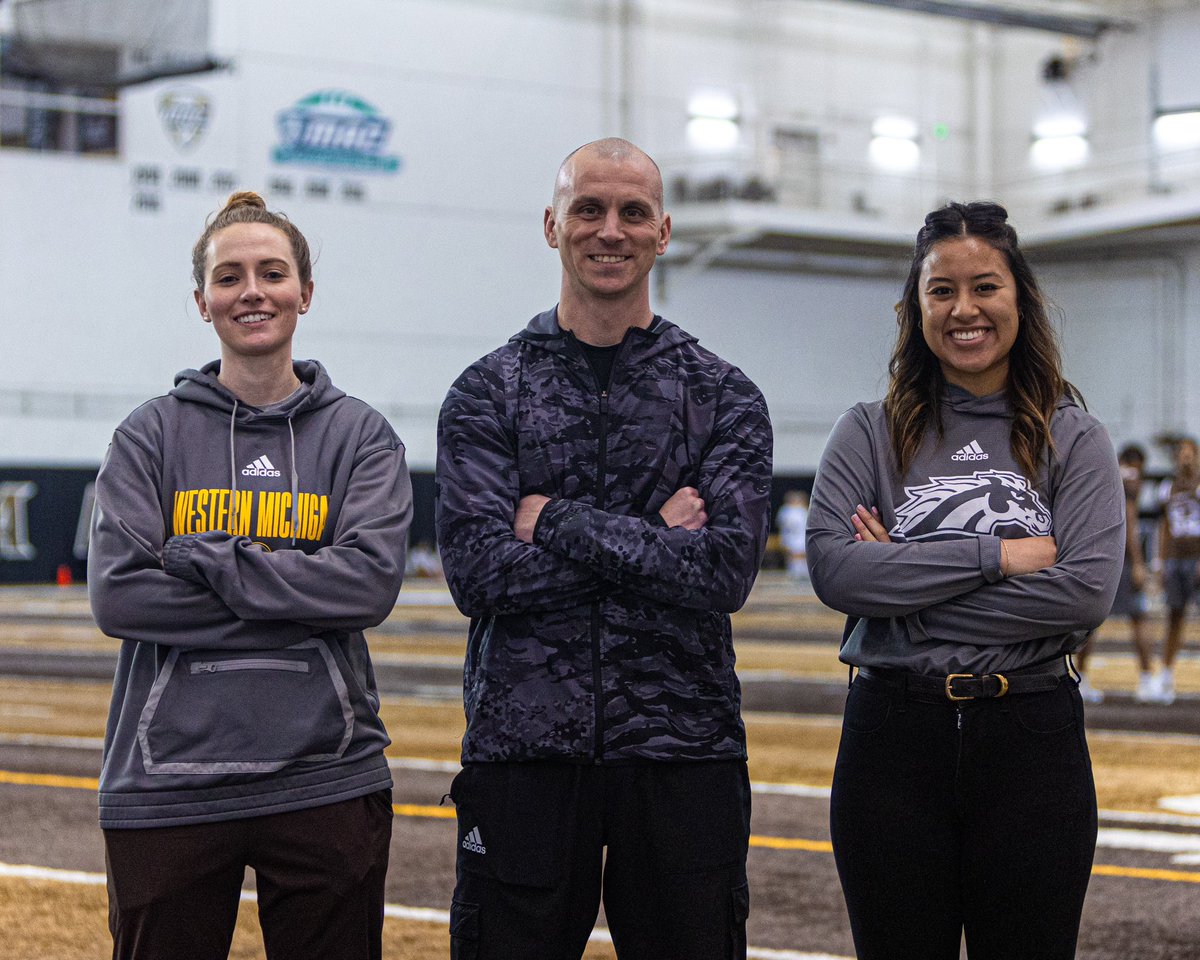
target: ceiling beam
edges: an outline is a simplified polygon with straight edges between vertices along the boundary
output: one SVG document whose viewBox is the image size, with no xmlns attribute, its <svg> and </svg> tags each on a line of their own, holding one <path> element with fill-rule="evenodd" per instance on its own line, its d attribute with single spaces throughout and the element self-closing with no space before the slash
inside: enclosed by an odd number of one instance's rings
<svg viewBox="0 0 1200 960">
<path fill-rule="evenodd" d="M 1066 15 L 992 4 L 959 3 L 954 0 L 852 0 L 852 2 L 865 3 L 905 11 L 922 13 L 1011 27 L 1020 27 L 1091 39 L 1095 39 L 1109 29 L 1133 30 L 1134 24 L 1130 21 L 1095 15 Z"/>
</svg>

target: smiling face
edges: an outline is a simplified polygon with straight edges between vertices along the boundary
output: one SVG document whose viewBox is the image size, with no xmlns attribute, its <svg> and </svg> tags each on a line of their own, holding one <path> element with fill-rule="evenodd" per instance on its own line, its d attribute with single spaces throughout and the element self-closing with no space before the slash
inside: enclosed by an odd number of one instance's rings
<svg viewBox="0 0 1200 960">
<path fill-rule="evenodd" d="M 202 317 L 211 322 L 222 344 L 222 361 L 256 358 L 290 359 L 292 339 L 299 315 L 307 311 L 313 291 L 313 281 L 301 282 L 290 242 L 283 232 L 266 223 L 234 223 L 213 234 L 206 252 L 204 290 L 194 292 Z"/>
<path fill-rule="evenodd" d="M 994 393 L 1006 387 L 1010 354 L 1019 330 L 1017 284 L 1004 254 L 979 238 L 968 236 L 944 240 L 934 244 L 921 267 L 918 294 L 924 340 L 938 360 L 946 380 L 978 396 Z"/>
<path fill-rule="evenodd" d="M 657 257 L 666 251 L 670 234 L 670 218 L 663 213 L 661 176 L 651 160 L 643 155 L 616 157 L 585 147 L 569 160 L 560 177 L 553 205 L 545 210 L 544 231 L 548 245 L 559 250 L 563 268 L 563 300 L 615 300 L 631 295 L 649 297 L 648 275 Z"/>
</svg>

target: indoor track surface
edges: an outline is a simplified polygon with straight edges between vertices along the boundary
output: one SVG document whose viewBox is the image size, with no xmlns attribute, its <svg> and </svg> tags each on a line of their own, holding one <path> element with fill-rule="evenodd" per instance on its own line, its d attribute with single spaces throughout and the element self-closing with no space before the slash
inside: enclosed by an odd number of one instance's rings
<svg viewBox="0 0 1200 960">
<path fill-rule="evenodd" d="M 103 843 L 96 821 L 95 790 L 116 642 L 100 634 L 91 622 L 83 587 L 0 587 L 0 806 L 5 812 L 0 847 L 0 958 L 63 960 L 108 957 L 111 947 L 106 925 Z M 851 958 L 853 951 L 828 839 L 827 804 L 848 672 L 836 659 L 841 618 L 820 606 L 809 590 L 775 573 L 765 573 L 735 625 L 755 793 L 749 872 L 752 886 L 751 958 Z M 1200 664 L 1194 635 L 1178 672 L 1180 695 L 1171 707 L 1137 704 L 1131 695 L 1137 674 L 1123 623 L 1102 627 L 1091 676 L 1108 695 L 1103 704 L 1088 708 L 1088 727 L 1101 809 L 1100 838 L 1083 923 L 1080 960 L 1193 960 L 1200 957 Z M 439 583 L 416 580 L 406 585 L 391 619 L 369 635 L 393 746 L 388 750 L 395 776 L 395 819 L 384 956 L 398 960 L 448 957 L 447 915 L 454 875 L 455 831 L 452 806 L 440 804 L 455 771 L 462 725 L 461 666 L 466 624 Z M 233 957 L 262 957 L 254 918 L 251 874 Z M 587 957 L 613 958 L 601 919 Z"/>
</svg>

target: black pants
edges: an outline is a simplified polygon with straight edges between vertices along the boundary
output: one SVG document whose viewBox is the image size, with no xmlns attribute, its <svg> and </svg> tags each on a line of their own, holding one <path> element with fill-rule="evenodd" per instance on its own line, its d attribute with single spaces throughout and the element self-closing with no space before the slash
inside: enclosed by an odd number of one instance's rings
<svg viewBox="0 0 1200 960">
<path fill-rule="evenodd" d="M 963 931 L 971 960 L 1072 960 L 1095 847 L 1097 824 L 1095 791 L 1083 726 L 1083 707 L 1074 681 L 1065 677 L 1056 690 L 955 703 L 936 695 L 919 697 L 887 681 L 858 676 L 849 693 L 831 800 L 831 835 L 859 960 L 957 960 Z"/>
<path fill-rule="evenodd" d="M 247 865 L 255 870 L 259 912 L 267 958 L 282 960 L 378 960 L 381 956 L 385 880 L 393 815 L 390 789 L 355 799 L 282 814 L 188 826 L 104 830 L 108 871 L 109 910 L 114 960 L 226 960 L 236 924 L 242 880 Z"/>
<path fill-rule="evenodd" d="M 604 766 L 544 762 L 468 764 L 451 787 L 458 814 L 457 882 L 451 911 L 452 960 L 577 960 L 582 956 L 602 899 L 617 955 L 623 960 L 740 960 L 746 956 L 745 926 L 749 905 L 745 868 L 749 834 L 750 796 L 746 765 L 741 760 Z"/>
</svg>

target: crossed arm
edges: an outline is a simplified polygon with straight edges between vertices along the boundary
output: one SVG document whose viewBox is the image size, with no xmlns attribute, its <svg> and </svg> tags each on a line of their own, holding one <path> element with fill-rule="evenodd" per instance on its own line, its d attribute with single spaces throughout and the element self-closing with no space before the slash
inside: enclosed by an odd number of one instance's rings
<svg viewBox="0 0 1200 960">
<path fill-rule="evenodd" d="M 879 515 L 865 506 L 878 498 L 869 424 L 853 410 L 836 425 L 822 459 L 809 518 L 808 554 L 814 585 L 824 602 L 853 616 L 903 618 L 913 640 L 967 638 L 973 643 L 1001 644 L 1092 628 L 1106 617 L 1119 575 L 1124 533 L 1123 497 L 1110 441 L 1098 423 L 1060 446 L 1054 505 L 1054 537 L 1007 539 L 985 536 L 933 542 L 892 542 Z"/>
<path fill-rule="evenodd" d="M 616 515 L 576 500 L 521 493 L 515 442 L 494 399 L 499 388 L 491 371 L 473 367 L 450 390 L 439 424 L 439 462 L 438 533 L 450 587 L 461 610 L 471 616 L 551 610 L 599 599 L 618 589 L 656 601 L 701 609 L 726 610 L 739 608 L 752 585 L 765 544 L 769 505 L 771 435 L 765 405 L 753 384 L 741 379 L 720 412 L 698 473 L 698 486 L 679 489 L 650 517 Z"/>
</svg>

